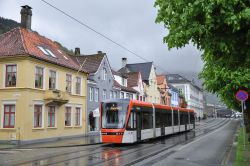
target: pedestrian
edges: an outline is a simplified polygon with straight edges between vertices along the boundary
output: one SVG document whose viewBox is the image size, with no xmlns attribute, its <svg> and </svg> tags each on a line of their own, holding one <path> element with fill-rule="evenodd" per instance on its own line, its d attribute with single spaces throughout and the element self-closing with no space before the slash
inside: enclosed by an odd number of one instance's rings
<svg viewBox="0 0 250 166">
<path fill-rule="evenodd" d="M 198 118 L 198 119 L 200 123 L 200 115 Z"/>
</svg>

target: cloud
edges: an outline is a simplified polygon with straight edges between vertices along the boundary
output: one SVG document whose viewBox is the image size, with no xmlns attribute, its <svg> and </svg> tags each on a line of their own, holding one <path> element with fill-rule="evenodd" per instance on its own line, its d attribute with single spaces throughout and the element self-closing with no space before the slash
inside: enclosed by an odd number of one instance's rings
<svg viewBox="0 0 250 166">
<path fill-rule="evenodd" d="M 170 52 L 165 44 L 163 44 L 163 38 L 167 33 L 162 24 L 156 24 L 155 20 L 157 13 L 157 9 L 153 7 L 154 0 L 119 0 L 121 1 L 113 0 L 106 1 L 94 0 L 70 1 L 48 0 L 47 1 L 85 23 L 106 36 L 128 48 L 137 54 L 142 56 L 149 61 L 153 61 L 157 66 L 161 66 L 167 73 L 182 71 L 200 71 L 202 67 L 202 62 L 200 58 L 201 52 L 191 45 L 189 45 L 179 50 L 173 49 Z M 69 48 L 73 49 L 76 47 L 80 47 L 83 54 L 89 54 L 96 53 L 99 49 L 107 53 L 111 66 L 118 70 L 121 66 L 121 57 L 127 57 L 129 63 L 144 62 L 144 61 L 107 40 L 63 15 L 54 9 L 45 4 L 41 1 L 23 0 L 1 0 L 0 9 L 0 16 L 20 21 L 20 6 L 25 4 L 30 5 L 33 9 L 32 28 L 47 37 L 58 41 Z"/>
</svg>

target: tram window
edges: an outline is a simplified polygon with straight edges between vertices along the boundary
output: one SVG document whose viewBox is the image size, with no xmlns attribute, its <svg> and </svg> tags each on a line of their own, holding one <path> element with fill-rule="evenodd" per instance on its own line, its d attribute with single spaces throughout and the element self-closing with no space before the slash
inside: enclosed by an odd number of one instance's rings
<svg viewBox="0 0 250 166">
<path fill-rule="evenodd" d="M 135 130 L 136 128 L 136 113 L 135 112 L 131 112 L 127 126 L 127 129 L 130 130 Z"/>
<path fill-rule="evenodd" d="M 146 112 L 142 112 L 142 129 L 149 129 L 153 128 L 153 117 L 151 113 Z"/>
<path fill-rule="evenodd" d="M 194 124 L 195 120 L 194 119 L 194 114 L 192 113 L 190 113 L 190 123 L 193 124 Z"/>
<path fill-rule="evenodd" d="M 166 122 L 165 127 L 172 126 L 172 112 L 171 111 L 167 111 L 166 118 Z"/>
<path fill-rule="evenodd" d="M 156 109 L 156 128 L 161 128 L 161 127 L 166 125 L 164 125 L 166 121 L 166 111 L 161 109 Z"/>
<path fill-rule="evenodd" d="M 180 125 L 184 125 L 188 123 L 188 118 L 187 113 L 183 112 L 180 112 Z"/>
<path fill-rule="evenodd" d="M 174 111 L 174 126 L 175 126 L 179 125 L 178 118 L 178 111 Z"/>
</svg>

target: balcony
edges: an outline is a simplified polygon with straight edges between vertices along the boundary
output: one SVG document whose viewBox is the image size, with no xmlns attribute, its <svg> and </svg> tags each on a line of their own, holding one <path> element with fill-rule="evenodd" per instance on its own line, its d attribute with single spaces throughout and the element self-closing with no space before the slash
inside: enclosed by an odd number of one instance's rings
<svg viewBox="0 0 250 166">
<path fill-rule="evenodd" d="M 69 94 L 67 92 L 63 92 L 59 90 L 47 90 L 45 93 L 45 95 L 44 99 L 46 103 L 46 105 L 58 105 L 58 106 L 68 103 L 69 99 Z"/>
</svg>

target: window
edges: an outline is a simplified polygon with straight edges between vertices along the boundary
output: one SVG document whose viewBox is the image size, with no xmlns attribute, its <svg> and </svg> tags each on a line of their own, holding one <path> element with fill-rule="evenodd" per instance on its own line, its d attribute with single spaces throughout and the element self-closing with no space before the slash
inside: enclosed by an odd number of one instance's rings
<svg viewBox="0 0 250 166">
<path fill-rule="evenodd" d="M 103 93 L 103 100 L 106 100 L 107 94 L 106 90 L 104 88 Z"/>
<path fill-rule="evenodd" d="M 117 92 L 114 92 L 114 96 L 113 96 L 115 100 L 117 97 Z"/>
<path fill-rule="evenodd" d="M 79 94 L 80 96 L 81 88 L 81 78 L 80 77 L 76 77 L 76 94 Z"/>
<path fill-rule="evenodd" d="M 121 92 L 121 99 L 124 99 L 124 92 Z"/>
<path fill-rule="evenodd" d="M 49 49 L 45 48 L 44 48 L 41 46 L 37 46 L 45 55 L 50 56 L 56 58 L 55 54 L 50 51 Z"/>
<path fill-rule="evenodd" d="M 16 80 L 17 70 L 17 66 L 15 65 L 6 65 L 6 71 L 5 86 L 8 87 L 15 87 L 16 85 Z"/>
<path fill-rule="evenodd" d="M 42 127 L 42 105 L 34 105 L 34 127 L 37 128 Z"/>
<path fill-rule="evenodd" d="M 35 72 L 35 88 L 39 88 L 42 89 L 43 87 L 43 68 L 39 67 L 36 67 Z"/>
<path fill-rule="evenodd" d="M 45 49 L 49 54 L 51 56 L 55 58 L 57 57 L 48 49 Z"/>
<path fill-rule="evenodd" d="M 126 93 L 126 98 L 129 98 L 130 96 L 130 94 L 128 93 Z"/>
<path fill-rule="evenodd" d="M 110 99 L 114 98 L 113 97 L 113 91 L 110 91 Z"/>
<path fill-rule="evenodd" d="M 71 126 L 71 107 L 66 107 L 65 116 L 65 126 Z"/>
<path fill-rule="evenodd" d="M 69 93 L 71 93 L 72 85 L 72 76 L 70 74 L 66 74 L 66 91 Z"/>
<path fill-rule="evenodd" d="M 50 70 L 49 81 L 49 89 L 54 89 L 52 90 L 56 89 L 56 72 L 52 70 Z"/>
<path fill-rule="evenodd" d="M 129 120 L 127 126 L 127 130 L 135 130 L 136 128 L 136 114 L 133 110 L 130 115 Z"/>
<path fill-rule="evenodd" d="M 126 79 L 122 77 L 122 85 L 125 86 L 126 86 Z"/>
<path fill-rule="evenodd" d="M 14 128 L 15 124 L 15 105 L 4 105 L 4 123 L 3 128 Z"/>
<path fill-rule="evenodd" d="M 89 89 L 89 101 L 93 101 L 94 93 L 94 89 L 95 88 L 91 87 Z"/>
<path fill-rule="evenodd" d="M 142 129 L 149 129 L 153 128 L 153 112 L 152 108 L 148 107 L 138 107 L 134 108 L 141 111 L 141 125 Z"/>
<path fill-rule="evenodd" d="M 75 126 L 80 126 L 80 108 L 76 108 L 75 117 Z"/>
<path fill-rule="evenodd" d="M 174 126 L 180 125 L 179 124 L 178 111 L 174 111 Z"/>
<path fill-rule="evenodd" d="M 99 89 L 97 88 L 95 88 L 95 102 L 98 102 L 99 100 Z"/>
<path fill-rule="evenodd" d="M 130 94 L 130 99 L 133 99 L 133 94 Z"/>
<path fill-rule="evenodd" d="M 103 73 L 102 78 L 103 80 L 107 80 L 107 71 L 104 67 L 103 70 L 103 71 L 102 75 Z"/>
<path fill-rule="evenodd" d="M 48 127 L 55 127 L 55 106 L 49 106 L 48 109 Z"/>
</svg>

